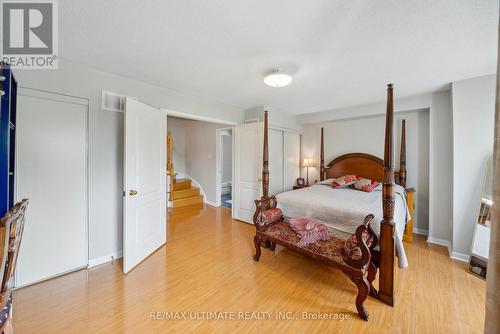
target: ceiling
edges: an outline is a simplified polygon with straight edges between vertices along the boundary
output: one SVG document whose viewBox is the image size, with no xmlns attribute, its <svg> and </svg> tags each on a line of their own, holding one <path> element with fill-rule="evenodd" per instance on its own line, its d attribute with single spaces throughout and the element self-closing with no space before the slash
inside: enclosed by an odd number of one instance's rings
<svg viewBox="0 0 500 334">
<path fill-rule="evenodd" d="M 157 1 L 123 0 L 59 0 L 60 57 L 96 68 L 196 96 L 216 100 L 243 109 L 265 104 L 292 113 L 301 114 L 381 101 L 385 99 L 385 83 L 394 82 L 396 97 L 402 97 L 439 90 L 452 81 L 496 72 L 497 41 L 499 7 L 498 0 L 386 0 L 382 1 L 364 0 L 197 0 Z M 293 75 L 294 79 L 290 86 L 283 88 L 266 87 L 263 82 L 265 74 L 277 66 Z"/>
</svg>

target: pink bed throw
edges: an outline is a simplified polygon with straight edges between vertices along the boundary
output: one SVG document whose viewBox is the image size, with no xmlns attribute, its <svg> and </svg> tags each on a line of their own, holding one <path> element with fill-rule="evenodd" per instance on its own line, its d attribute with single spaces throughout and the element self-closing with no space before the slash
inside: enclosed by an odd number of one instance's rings
<svg viewBox="0 0 500 334">
<path fill-rule="evenodd" d="M 289 225 L 292 229 L 298 236 L 300 240 L 298 244 L 299 247 L 303 247 L 316 242 L 320 240 L 329 240 L 331 237 L 327 226 L 322 222 L 318 220 L 305 218 L 291 218 L 287 221 Z"/>
</svg>

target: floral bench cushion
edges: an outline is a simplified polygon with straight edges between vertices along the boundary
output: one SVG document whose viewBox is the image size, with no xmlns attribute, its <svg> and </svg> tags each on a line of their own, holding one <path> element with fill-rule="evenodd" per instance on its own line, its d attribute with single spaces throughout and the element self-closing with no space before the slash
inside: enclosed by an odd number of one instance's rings
<svg viewBox="0 0 500 334">
<path fill-rule="evenodd" d="M 342 265 L 346 265 L 342 258 L 341 251 L 345 246 L 348 239 L 352 237 L 352 235 L 335 229 L 330 229 L 331 239 L 326 241 L 321 241 L 302 247 L 298 246 L 300 240 L 296 233 L 294 232 L 286 222 L 281 222 L 268 228 L 262 233 L 268 236 L 285 242 L 294 246 L 305 250 L 311 253 L 316 254 L 329 259 Z M 361 257 L 361 252 L 357 246 L 347 252 L 355 259 Z"/>
</svg>

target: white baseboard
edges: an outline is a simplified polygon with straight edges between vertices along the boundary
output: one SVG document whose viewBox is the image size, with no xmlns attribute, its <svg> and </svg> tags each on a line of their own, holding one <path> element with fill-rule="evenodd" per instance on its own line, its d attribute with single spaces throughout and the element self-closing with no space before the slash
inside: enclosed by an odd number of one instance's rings
<svg viewBox="0 0 500 334">
<path fill-rule="evenodd" d="M 204 203 L 215 207 L 218 207 L 222 204 L 219 204 L 206 200 L 206 197 L 204 202 L 206 202 Z"/>
<path fill-rule="evenodd" d="M 428 236 L 429 232 L 428 229 L 423 229 L 414 227 L 413 232 L 413 233 L 421 235 Z"/>
<path fill-rule="evenodd" d="M 427 239 L 427 242 L 430 243 L 447 247 L 448 251 L 450 257 L 452 257 L 452 248 L 451 241 L 443 239 L 433 237 L 429 236 Z"/>
<path fill-rule="evenodd" d="M 117 259 L 121 258 L 123 255 L 122 251 L 120 251 L 110 254 L 98 258 L 92 259 L 90 259 L 88 264 L 88 268 L 91 268 L 105 263 L 110 262 Z"/>
<path fill-rule="evenodd" d="M 468 254 L 461 253 L 454 251 L 453 250 L 450 257 L 453 259 L 465 262 L 468 262 L 470 257 Z"/>
</svg>

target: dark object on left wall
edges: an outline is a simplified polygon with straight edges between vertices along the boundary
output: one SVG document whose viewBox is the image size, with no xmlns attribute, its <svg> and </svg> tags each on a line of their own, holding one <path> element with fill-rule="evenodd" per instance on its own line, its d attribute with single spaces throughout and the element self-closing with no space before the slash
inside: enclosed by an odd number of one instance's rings
<svg viewBox="0 0 500 334">
<path fill-rule="evenodd" d="M 7 63 L 0 62 L 0 154 L 0 217 L 5 215 L 14 205 L 15 193 L 14 194 L 15 166 L 15 150 L 16 128 L 17 94 L 17 82 L 15 79 L 10 67 Z"/>
</svg>

